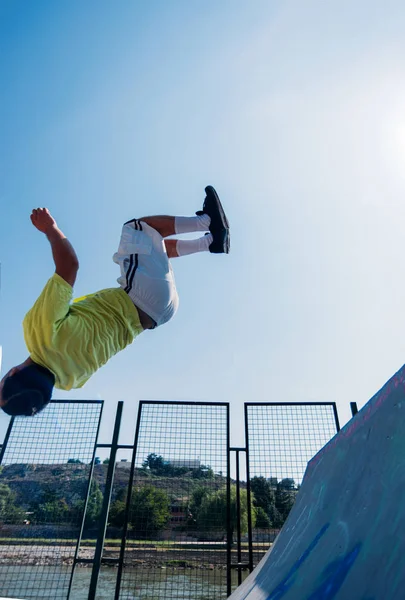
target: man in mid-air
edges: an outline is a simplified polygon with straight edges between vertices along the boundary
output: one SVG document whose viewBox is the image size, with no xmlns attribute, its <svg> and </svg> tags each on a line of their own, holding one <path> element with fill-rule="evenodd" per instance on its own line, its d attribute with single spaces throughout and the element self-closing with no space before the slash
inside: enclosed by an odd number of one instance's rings
<svg viewBox="0 0 405 600">
<path fill-rule="evenodd" d="M 94 373 L 114 355 L 133 342 L 135 338 L 146 329 L 153 329 L 169 321 L 178 309 L 178 298 L 172 269 L 169 259 L 203 251 L 219 254 L 229 253 L 230 243 L 229 224 L 217 194 L 212 186 L 208 186 L 202 209 L 193 217 L 153 216 L 129 221 L 123 225 L 119 247 L 112 259 L 120 266 L 119 287 L 105 289 L 71 302 L 79 264 L 75 251 L 46 208 L 34 209 L 31 215 L 32 224 L 47 237 L 51 246 L 56 269 L 23 322 L 24 337 L 30 356 L 22 363 L 12 368 L 0 381 L 0 406 L 7 414 L 31 416 L 42 410 L 51 400 L 53 387 L 65 390 L 82 387 Z M 203 231 L 203 236 L 194 240 L 166 239 L 171 235 Z"/>
</svg>

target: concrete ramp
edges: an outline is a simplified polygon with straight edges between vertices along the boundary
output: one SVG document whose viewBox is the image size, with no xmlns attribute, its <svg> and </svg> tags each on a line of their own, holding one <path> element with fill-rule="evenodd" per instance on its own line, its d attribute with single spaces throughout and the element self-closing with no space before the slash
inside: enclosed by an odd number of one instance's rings
<svg viewBox="0 0 405 600">
<path fill-rule="evenodd" d="M 231 600 L 405 600 L 405 365 L 324 448 L 308 464 L 301 489 L 289 517 L 275 543 L 255 570 L 231 596 Z"/>
</svg>

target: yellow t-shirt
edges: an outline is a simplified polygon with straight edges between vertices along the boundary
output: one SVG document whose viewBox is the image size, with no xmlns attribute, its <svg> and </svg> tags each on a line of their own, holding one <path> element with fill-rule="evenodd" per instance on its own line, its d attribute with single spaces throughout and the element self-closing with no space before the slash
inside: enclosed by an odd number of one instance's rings
<svg viewBox="0 0 405 600">
<path fill-rule="evenodd" d="M 82 298 L 71 305 L 73 289 L 65 280 L 55 273 L 49 280 L 33 307 L 24 318 L 23 325 L 25 341 L 32 360 L 48 369 L 55 375 L 55 387 L 65 390 L 82 387 L 91 376 L 114 355 L 130 344 L 143 330 L 136 307 L 122 288 L 106 289 Z"/>
</svg>

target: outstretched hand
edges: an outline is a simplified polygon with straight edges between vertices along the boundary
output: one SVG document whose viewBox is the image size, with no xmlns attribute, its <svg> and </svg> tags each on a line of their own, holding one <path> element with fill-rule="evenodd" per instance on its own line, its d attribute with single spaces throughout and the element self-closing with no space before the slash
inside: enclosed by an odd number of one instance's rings
<svg viewBox="0 0 405 600">
<path fill-rule="evenodd" d="M 52 216 L 47 208 L 38 208 L 33 210 L 31 216 L 30 216 L 32 224 L 40 231 L 46 234 L 51 228 L 56 227 L 56 221 Z"/>
</svg>

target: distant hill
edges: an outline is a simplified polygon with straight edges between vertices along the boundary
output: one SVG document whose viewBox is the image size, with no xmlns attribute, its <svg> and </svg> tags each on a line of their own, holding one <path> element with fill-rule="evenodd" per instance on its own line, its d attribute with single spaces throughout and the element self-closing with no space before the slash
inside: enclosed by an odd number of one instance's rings
<svg viewBox="0 0 405 600">
<path fill-rule="evenodd" d="M 83 497 L 90 472 L 90 465 L 74 463 L 57 464 L 14 464 L 1 466 L 0 484 L 6 484 L 16 495 L 16 505 L 25 510 L 29 510 L 30 506 L 41 501 L 44 492 L 49 491 L 55 492 L 59 498 L 65 498 L 67 505 L 73 505 L 75 501 Z M 134 484 L 141 486 L 147 483 L 165 491 L 174 498 L 188 498 L 196 488 L 203 485 L 214 491 L 224 487 L 227 479 L 219 474 L 208 480 L 195 478 L 192 469 L 180 476 L 163 477 L 153 475 L 150 471 L 142 469 L 135 469 Z M 122 463 L 117 463 L 115 474 L 112 500 L 114 500 L 119 491 L 128 486 L 130 470 L 129 465 L 124 467 Z M 102 492 L 104 492 L 108 464 L 99 464 L 94 466 L 93 479 L 99 486 Z"/>
</svg>

